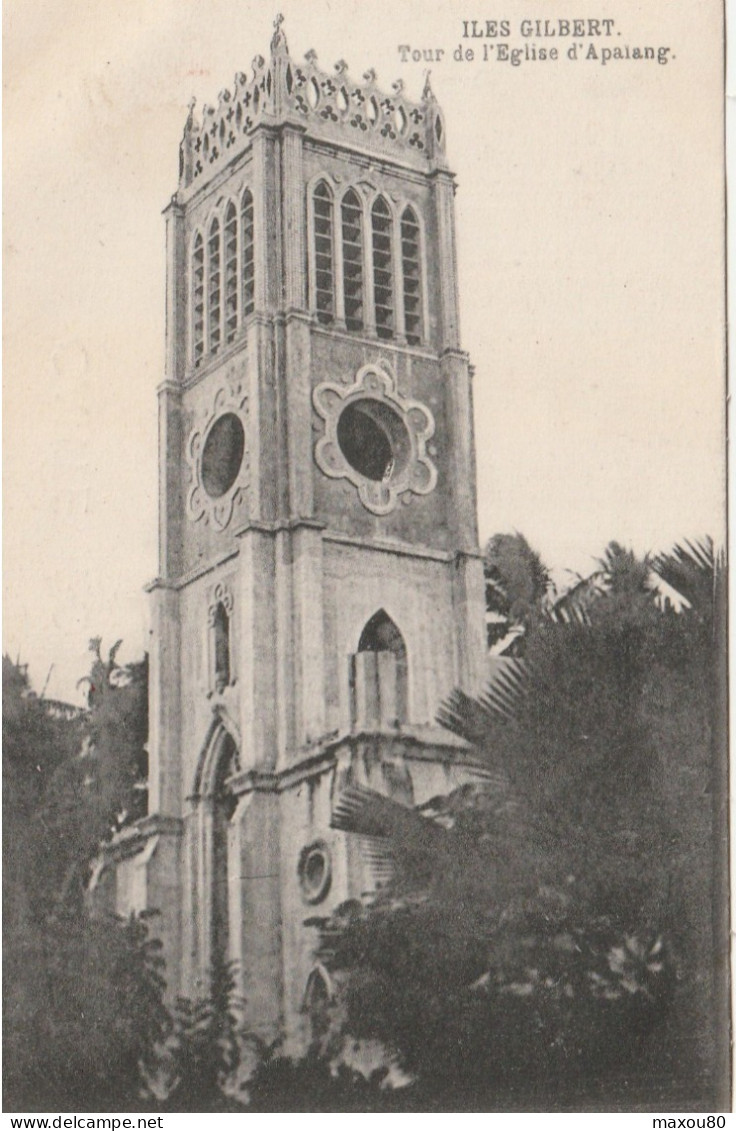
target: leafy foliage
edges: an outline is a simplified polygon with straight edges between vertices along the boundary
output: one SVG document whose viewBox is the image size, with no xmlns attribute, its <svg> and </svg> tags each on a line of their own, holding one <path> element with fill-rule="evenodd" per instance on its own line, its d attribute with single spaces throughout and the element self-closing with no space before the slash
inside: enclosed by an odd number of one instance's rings
<svg viewBox="0 0 736 1131">
<path fill-rule="evenodd" d="M 704 1074 L 715 999 L 707 977 L 713 944 L 708 909 L 712 902 L 714 811 L 709 796 L 693 796 L 695 782 L 710 780 L 724 753 L 718 733 L 720 583 L 718 562 L 707 540 L 649 560 L 611 543 L 592 582 L 581 587 L 558 616 L 551 598 L 526 620 L 523 660 L 505 660 L 488 690 L 477 700 L 456 691 L 440 712 L 440 721 L 473 745 L 481 781 L 418 811 L 354 787 L 337 802 L 335 826 L 373 839 L 370 853 L 386 883 L 367 904 L 354 901 L 319 923 L 322 957 L 342 987 L 325 1051 L 334 1051 L 345 1036 L 381 1039 L 422 1088 L 451 1094 L 454 1087 L 500 1091 L 534 1078 L 547 1087 L 623 1066 L 642 1052 L 664 1071 L 679 1040 L 687 1060 L 686 1074 Z M 686 602 L 659 601 L 659 581 L 688 590 Z"/>
<path fill-rule="evenodd" d="M 240 1064 L 241 1056 L 239 1009 L 243 1007 L 236 994 L 234 969 L 231 965 L 216 965 L 212 972 L 209 992 L 198 999 L 178 998 L 173 1014 L 173 1024 L 165 1055 L 165 1110 L 183 1112 L 206 1111 L 238 1111 L 242 1107 L 227 1089 Z"/>
<path fill-rule="evenodd" d="M 403 1099 L 385 1088 L 386 1070 L 377 1070 L 368 1079 L 356 1069 L 343 1065 L 333 1067 L 328 1058 L 313 1051 L 297 1062 L 285 1056 L 273 1055 L 264 1058 L 247 1084 L 248 1101 L 245 1110 L 255 1112 L 362 1112 L 404 1110 Z"/>
<path fill-rule="evenodd" d="M 23 956 L 34 977 L 6 983 L 4 1104 L 7 1110 L 117 1110 L 138 1106 L 144 1093 L 146 1073 L 154 1067 L 158 1047 L 170 1024 L 163 1001 L 164 983 L 159 941 L 150 938 L 145 917 L 97 919 L 64 912 L 47 920 Z"/>
<path fill-rule="evenodd" d="M 488 644 L 498 643 L 511 629 L 511 637 L 517 629 L 519 635 L 533 622 L 542 606 L 551 584 L 550 575 L 540 556 L 529 544 L 524 536 L 516 532 L 512 534 L 496 534 L 487 543 L 484 554 L 484 572 L 486 588 L 486 608 L 489 615 L 488 628 Z"/>
<path fill-rule="evenodd" d="M 91 919 L 84 904 L 84 886 L 91 858 L 118 822 L 118 815 L 131 804 L 132 784 L 139 776 L 145 731 L 145 662 L 123 669 L 115 663 L 115 648 L 104 663 L 96 641 L 87 711 L 34 696 L 25 670 L 3 657 L 4 856 L 4 959 L 6 1103 L 17 1110 L 75 1110 L 91 1104 L 98 1110 L 131 1106 L 143 1085 L 145 1069 L 168 1025 L 159 944 L 149 938 L 146 920 Z"/>
</svg>

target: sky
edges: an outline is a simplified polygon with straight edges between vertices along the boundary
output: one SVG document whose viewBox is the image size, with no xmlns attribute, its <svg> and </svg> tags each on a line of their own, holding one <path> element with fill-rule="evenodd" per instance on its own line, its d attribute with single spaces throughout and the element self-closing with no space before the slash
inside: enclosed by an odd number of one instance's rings
<svg viewBox="0 0 736 1131">
<path fill-rule="evenodd" d="M 480 541 L 499 531 L 522 531 L 563 583 L 569 570 L 586 573 L 612 538 L 645 552 L 708 532 L 721 539 L 724 521 L 723 356 L 724 315 L 721 5 L 714 0 L 618 0 L 609 12 L 591 0 L 578 0 L 574 12 L 554 0 L 497 0 L 473 11 L 454 2 L 281 0 L 286 36 L 294 58 L 314 47 L 324 70 L 343 57 L 354 77 L 373 67 L 383 90 L 402 77 L 408 97 L 419 99 L 427 67 L 446 120 L 448 157 L 457 177 L 456 211 L 462 340 L 474 363 Z M 277 5 L 251 0 L 7 0 L 4 9 L 4 649 L 28 664 L 35 687 L 53 697 L 80 701 L 76 682 L 89 669 L 88 639 L 100 635 L 106 647 L 123 637 L 122 660 L 137 658 L 147 645 L 148 615 L 143 586 L 156 575 L 157 386 L 164 374 L 164 208 L 177 185 L 179 142 L 190 98 L 209 103 L 268 46 Z M 498 38 L 462 38 L 464 19 L 509 19 L 511 46 L 558 47 L 562 59 L 512 64 L 496 60 Z M 571 37 L 521 38 L 520 22 L 541 17 L 559 31 L 558 19 L 616 17 L 610 39 L 581 38 L 579 59 L 566 59 Z M 602 47 L 670 47 L 668 63 L 600 58 Z M 452 58 L 459 47 L 476 52 L 472 61 Z M 599 59 L 584 58 L 593 43 Z"/>
</svg>

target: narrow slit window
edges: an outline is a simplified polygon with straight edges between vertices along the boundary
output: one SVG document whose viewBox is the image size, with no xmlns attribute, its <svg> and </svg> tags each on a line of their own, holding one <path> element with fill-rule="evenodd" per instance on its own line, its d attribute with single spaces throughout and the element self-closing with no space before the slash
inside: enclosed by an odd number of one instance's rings
<svg viewBox="0 0 736 1131">
<path fill-rule="evenodd" d="M 204 244 L 202 236 L 198 231 L 195 237 L 192 255 L 192 353 L 195 366 L 199 366 L 204 354 L 204 311 L 205 307 L 204 290 Z"/>
<path fill-rule="evenodd" d="M 374 279 L 374 303 L 377 337 L 390 340 L 394 335 L 393 263 L 392 258 L 392 217 L 386 201 L 380 196 L 374 204 L 372 211 L 372 244 Z"/>
<path fill-rule="evenodd" d="M 405 331 L 406 338 L 409 345 L 419 345 L 422 335 L 422 306 L 420 240 L 419 226 L 416 215 L 411 207 L 406 207 L 401 218 L 402 265 Z"/>
<path fill-rule="evenodd" d="M 255 309 L 255 273 L 254 250 L 254 212 L 253 197 L 251 191 L 247 189 L 242 198 L 241 211 L 242 278 L 243 296 L 243 317 L 247 317 Z"/>
<path fill-rule="evenodd" d="M 343 199 L 341 208 L 343 261 L 343 290 L 346 327 L 351 331 L 361 331 L 364 325 L 363 308 L 363 247 L 362 210 L 360 201 L 354 191 L 350 189 Z"/>
<path fill-rule="evenodd" d="M 215 610 L 213 630 L 214 630 L 214 664 L 215 688 L 219 692 L 229 685 L 230 681 L 230 625 L 228 613 L 223 603 L 219 602 Z"/>
<path fill-rule="evenodd" d="M 226 343 L 232 342 L 236 336 L 238 324 L 238 267 L 237 244 L 237 214 L 235 206 L 232 201 L 228 204 L 225 214 L 224 242 L 225 272 L 225 333 Z"/>
<path fill-rule="evenodd" d="M 315 267 L 315 305 L 318 322 L 329 325 L 334 320 L 334 266 L 333 243 L 333 202 L 331 193 L 325 182 L 320 182 L 315 188 L 313 196 L 314 245 Z"/>
<path fill-rule="evenodd" d="M 219 349 L 221 342 L 221 248 L 220 225 L 218 218 L 214 218 L 209 229 L 208 248 L 208 327 L 209 349 L 211 353 L 216 353 Z"/>
</svg>

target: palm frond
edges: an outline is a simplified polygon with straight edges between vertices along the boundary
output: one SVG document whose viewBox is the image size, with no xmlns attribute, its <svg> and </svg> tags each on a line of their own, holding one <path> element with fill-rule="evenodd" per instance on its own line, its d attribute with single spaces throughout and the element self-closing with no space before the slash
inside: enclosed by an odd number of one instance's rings
<svg viewBox="0 0 736 1131">
<path fill-rule="evenodd" d="M 358 786 L 350 786 L 341 792 L 333 808 L 331 826 L 339 830 L 376 838 L 399 838 L 424 845 L 432 842 L 442 835 L 442 831 L 433 823 L 420 816 L 416 811 L 373 790 Z"/>
<path fill-rule="evenodd" d="M 558 624 L 590 625 L 590 608 L 593 602 L 608 592 L 608 582 L 606 573 L 601 569 L 585 578 L 581 578 L 571 587 L 551 601 L 547 613 L 549 619 Z"/>
<path fill-rule="evenodd" d="M 515 719 L 528 691 L 528 671 L 524 662 L 508 659 L 499 665 L 496 673 L 484 692 L 476 698 L 469 696 L 458 689 L 452 692 L 439 709 L 437 719 L 440 725 L 477 747 L 482 747 L 488 734 L 489 723 L 507 723 Z"/>
<path fill-rule="evenodd" d="M 687 601 L 691 608 L 702 615 L 706 614 L 712 606 L 715 588 L 723 566 L 723 555 L 716 552 L 713 540 L 709 535 L 701 539 L 687 540 L 677 544 L 667 553 L 657 555 L 652 562 L 653 571 L 668 585 Z"/>
<path fill-rule="evenodd" d="M 340 794 L 333 808 L 331 826 L 341 831 L 359 835 L 364 838 L 365 856 L 377 881 L 392 879 L 398 870 L 411 885 L 425 885 L 435 870 L 441 870 L 449 845 L 447 831 L 432 820 L 423 816 L 417 811 L 365 787 L 351 786 Z"/>
</svg>

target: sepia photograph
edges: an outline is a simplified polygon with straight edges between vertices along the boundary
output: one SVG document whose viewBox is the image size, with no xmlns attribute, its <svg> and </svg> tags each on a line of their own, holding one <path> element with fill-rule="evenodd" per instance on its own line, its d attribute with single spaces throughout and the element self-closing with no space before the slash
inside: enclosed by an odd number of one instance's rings
<svg viewBox="0 0 736 1131">
<path fill-rule="evenodd" d="M 3 1111 L 117 1114 L 131 1127 L 163 1127 L 168 1113 L 654 1113 L 654 1126 L 677 1126 L 670 1112 L 706 1113 L 714 1128 L 731 1108 L 726 459 L 725 9 L 717 0 L 488 2 L 475 10 L 454 0 L 311 0 L 148 0 L 6 0 L 4 16 Z"/>
</svg>

